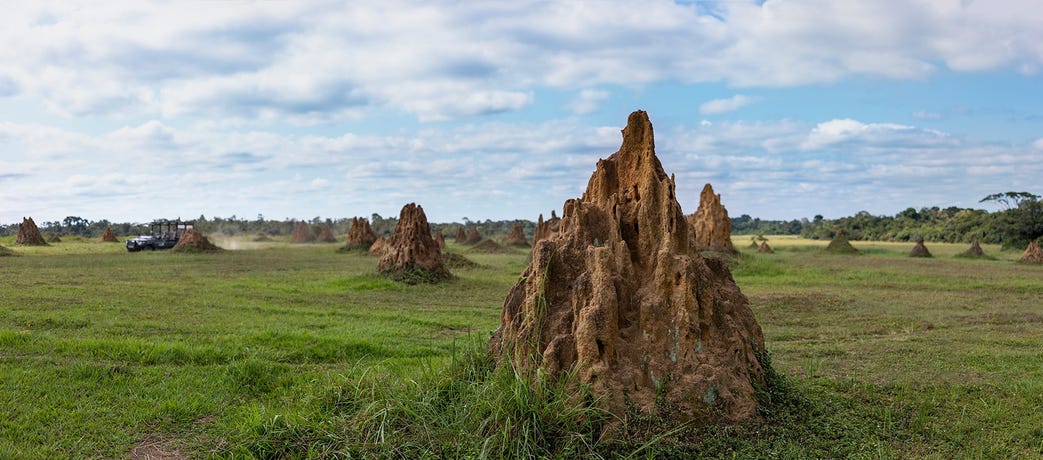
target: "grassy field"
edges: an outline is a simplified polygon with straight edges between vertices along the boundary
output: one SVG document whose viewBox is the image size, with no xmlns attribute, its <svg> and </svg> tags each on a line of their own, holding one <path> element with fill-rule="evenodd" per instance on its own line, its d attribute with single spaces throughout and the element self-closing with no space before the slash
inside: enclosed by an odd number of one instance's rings
<svg viewBox="0 0 1043 460">
<path fill-rule="evenodd" d="M 677 428 L 648 423 L 652 437 L 603 441 L 577 421 L 586 415 L 561 405 L 553 384 L 541 389 L 522 388 L 488 369 L 480 348 L 496 325 L 504 295 L 525 266 L 526 252 L 497 255 L 467 254 L 465 246 L 450 246 L 482 266 L 454 271 L 458 278 L 439 286 L 396 284 L 375 275 L 375 258 L 334 252 L 336 246 L 218 241 L 222 246 L 245 248 L 216 254 L 126 253 L 120 245 L 76 240 L 41 248 L 13 247 L 8 237 L 0 242 L 18 254 L 0 261 L 0 458 L 143 458 L 164 453 L 183 457 L 476 456 L 526 452 L 542 455 L 799 457 L 926 458 L 1043 458 L 1043 267 L 1014 264 L 1019 255 L 984 246 L 992 260 L 954 259 L 967 245 L 927 244 L 935 259 L 908 259 L 911 244 L 853 242 L 863 256 L 823 255 L 824 242 L 769 236 L 776 253 L 762 256 L 746 249 L 732 270 L 764 331 L 775 369 L 784 376 L 782 391 L 763 422 L 735 427 Z M 738 248 L 749 244 L 748 237 L 735 237 Z"/>
</svg>

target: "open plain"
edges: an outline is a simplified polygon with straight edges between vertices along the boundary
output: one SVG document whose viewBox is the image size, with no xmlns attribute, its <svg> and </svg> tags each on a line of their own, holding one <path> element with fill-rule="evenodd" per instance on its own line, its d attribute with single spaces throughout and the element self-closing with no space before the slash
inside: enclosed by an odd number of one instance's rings
<svg viewBox="0 0 1043 460">
<path fill-rule="evenodd" d="M 128 253 L 120 246 L 70 239 L 50 246 L 13 248 L 18 256 L 0 258 L 0 450 L 1 458 L 294 457 L 631 456 L 937 458 L 1029 458 L 1043 456 L 1043 267 L 1013 263 L 1020 254 L 984 244 L 989 259 L 956 259 L 967 244 L 927 243 L 934 259 L 907 258 L 911 243 L 853 242 L 862 255 L 835 255 L 822 252 L 827 242 L 768 236 L 774 255 L 746 248 L 747 236 L 734 236 L 735 247 L 743 249 L 731 268 L 763 331 L 780 386 L 759 422 L 737 426 L 682 427 L 658 425 L 655 420 L 625 420 L 615 437 L 602 436 L 603 414 L 570 410 L 556 395 L 554 382 L 533 389 L 499 380 L 485 357 L 489 335 L 497 327 L 504 297 L 525 266 L 528 251 L 514 248 L 503 254 L 466 253 L 479 267 L 453 270 L 455 278 L 440 285 L 404 285 L 376 275 L 376 258 L 320 245 L 215 240 L 220 247 L 249 247 L 212 254 Z M 465 246 L 449 243 L 449 252 L 465 253 Z"/>
</svg>

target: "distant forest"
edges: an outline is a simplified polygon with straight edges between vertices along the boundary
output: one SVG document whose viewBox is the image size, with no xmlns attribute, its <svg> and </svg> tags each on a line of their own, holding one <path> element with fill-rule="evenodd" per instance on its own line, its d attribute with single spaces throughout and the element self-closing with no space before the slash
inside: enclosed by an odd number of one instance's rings
<svg viewBox="0 0 1043 460">
<path fill-rule="evenodd" d="M 1029 241 L 1043 237 L 1043 203 L 1039 196 L 1025 192 L 1006 192 L 987 196 L 979 202 L 996 202 L 1005 209 L 992 213 L 979 209 L 953 207 L 908 208 L 893 216 L 876 216 L 864 211 L 851 216 L 834 219 L 825 219 L 817 214 L 812 221 L 807 219 L 784 221 L 763 220 L 744 215 L 732 219 L 732 234 L 749 235 L 797 235 L 811 239 L 831 239 L 838 229 L 843 229 L 851 240 L 898 241 L 909 241 L 921 235 L 926 241 L 958 243 L 969 243 L 976 239 L 983 243 L 1002 244 L 1004 248 L 1024 248 Z"/>
<path fill-rule="evenodd" d="M 811 239 L 831 239 L 838 229 L 843 229 L 851 240 L 908 241 L 920 236 L 930 242 L 969 243 L 976 239 L 984 243 L 1001 244 L 1006 248 L 1022 248 L 1030 241 L 1043 237 L 1043 202 L 1038 195 L 1025 192 L 1005 192 L 987 196 L 980 202 L 995 202 L 1002 206 L 1003 210 L 990 213 L 980 209 L 951 207 L 909 208 L 893 216 L 875 216 L 865 211 L 837 219 L 824 219 L 822 215 L 796 220 L 762 220 L 745 214 L 732 218 L 732 232 L 736 235 L 797 235 Z M 240 218 L 234 215 L 227 218 L 216 217 L 208 218 L 202 215 L 194 220 L 196 227 L 204 233 L 230 236 L 248 234 L 278 236 L 291 234 L 298 219 L 271 220 L 259 215 L 252 219 Z M 37 222 L 43 235 L 73 235 L 91 238 L 99 237 L 108 225 L 118 235 L 134 235 L 146 232 L 148 227 L 129 223 L 114 223 L 107 220 L 93 221 L 70 215 L 61 221 Z M 493 237 L 507 234 L 516 223 L 520 223 L 528 236 L 532 234 L 536 222 L 527 220 L 473 221 L 464 217 L 463 222 L 431 223 L 432 230 L 440 230 L 451 240 L 459 227 L 477 227 L 482 236 Z M 314 218 L 305 221 L 316 227 L 328 224 L 335 235 L 347 234 L 352 218 Z M 373 231 L 379 235 L 389 235 L 398 221 L 395 217 L 384 217 L 374 213 L 369 218 Z M 17 234 L 19 222 L 0 225 L 0 237 Z"/>
</svg>

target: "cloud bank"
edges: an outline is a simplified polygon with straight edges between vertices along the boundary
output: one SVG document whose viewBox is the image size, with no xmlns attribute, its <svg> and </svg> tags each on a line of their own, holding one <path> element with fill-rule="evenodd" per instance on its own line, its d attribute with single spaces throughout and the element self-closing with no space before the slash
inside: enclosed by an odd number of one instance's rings
<svg viewBox="0 0 1043 460">
<path fill-rule="evenodd" d="M 898 207 L 935 204 L 973 206 L 985 194 L 1039 187 L 1042 147 L 1040 138 L 996 139 L 965 135 L 979 119 L 982 103 L 963 105 L 976 91 L 952 90 L 953 106 L 919 105 L 896 114 L 880 108 L 895 100 L 854 99 L 849 106 L 835 107 L 807 92 L 832 91 L 858 81 L 858 90 L 932 80 L 940 75 L 1018 75 L 1036 81 L 1043 64 L 1043 35 L 1036 1 L 881 0 L 866 3 L 823 0 L 590 2 L 311 2 L 15 2 L 0 18 L 0 223 L 31 215 L 47 220 L 71 216 L 148 221 L 156 211 L 146 201 L 160 193 L 174 200 L 173 214 L 307 216 L 394 215 L 404 202 L 420 200 L 433 220 L 536 217 L 579 195 L 596 161 L 618 148 L 620 123 L 633 108 L 670 107 L 656 123 L 658 151 L 667 169 L 677 174 L 680 201 L 690 213 L 703 183 L 711 181 L 733 213 L 792 219 L 810 214 L 891 213 Z M 982 86 L 982 101 L 1002 95 L 1003 84 Z M 826 108 L 811 115 L 796 109 L 816 103 Z M 1038 111 L 1017 114 L 1030 122 Z"/>
<path fill-rule="evenodd" d="M 21 2 L 7 7 L 0 24 L 0 95 L 22 94 L 37 97 L 52 111 L 67 116 L 106 114 L 143 114 L 150 117 L 220 116 L 320 122 L 358 117 L 368 109 L 403 111 L 423 121 L 451 120 L 518 110 L 533 104 L 533 91 L 545 87 L 579 91 L 573 110 L 583 114 L 597 98 L 590 88 L 602 85 L 645 85 L 663 81 L 686 83 L 719 82 L 741 87 L 780 87 L 826 83 L 859 76 L 893 79 L 924 79 L 941 69 L 976 72 L 1008 68 L 1035 76 L 1043 64 L 1043 28 L 1038 27 L 1038 4 L 1032 0 L 983 2 L 889 0 L 868 2 L 817 0 L 678 4 L 662 0 L 646 2 L 463 2 L 319 2 L 208 2 L 188 5 L 175 2 Z M 738 108 L 742 99 L 711 104 L 705 113 Z"/>
</svg>

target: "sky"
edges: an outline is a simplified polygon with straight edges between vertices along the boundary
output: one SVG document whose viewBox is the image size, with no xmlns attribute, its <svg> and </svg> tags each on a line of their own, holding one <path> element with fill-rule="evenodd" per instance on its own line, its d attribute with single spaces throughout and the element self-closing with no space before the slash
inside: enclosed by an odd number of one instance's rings
<svg viewBox="0 0 1043 460">
<path fill-rule="evenodd" d="M 0 31 L 0 223 L 57 221 L 69 216 L 125 222 L 204 216 L 281 219 L 394 215 L 409 201 L 422 205 L 431 221 L 536 219 L 582 193 L 597 161 L 619 149 L 621 128 L 632 110 L 646 109 L 655 128 L 657 155 L 675 179 L 683 212 L 694 213 L 703 184 L 710 182 L 733 217 L 744 214 L 765 219 L 836 218 L 864 211 L 883 216 L 920 206 L 991 208 L 978 200 L 991 193 L 1020 190 L 1043 195 L 1043 5 L 1037 0 L 803 0 L 463 2 L 362 1 L 354 2 L 302 1 L 18 1 L 4 3 Z"/>
</svg>

